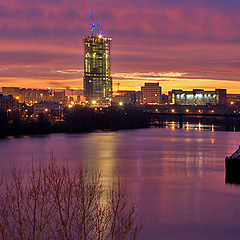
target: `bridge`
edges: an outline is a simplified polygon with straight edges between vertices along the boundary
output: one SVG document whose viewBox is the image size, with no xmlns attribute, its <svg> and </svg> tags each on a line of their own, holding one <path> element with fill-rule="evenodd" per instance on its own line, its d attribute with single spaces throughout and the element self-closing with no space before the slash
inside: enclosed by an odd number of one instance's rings
<svg viewBox="0 0 240 240">
<path fill-rule="evenodd" d="M 223 125 L 227 127 L 233 125 L 239 124 L 240 120 L 240 110 L 231 108 L 231 107 L 223 105 L 209 106 L 190 106 L 168 105 L 161 105 L 157 106 L 154 105 L 150 106 L 140 106 L 141 109 L 149 114 L 150 120 L 153 123 L 158 122 L 162 126 L 166 121 L 170 121 L 179 122 L 180 128 L 184 122 L 196 123 L 217 124 Z"/>
</svg>

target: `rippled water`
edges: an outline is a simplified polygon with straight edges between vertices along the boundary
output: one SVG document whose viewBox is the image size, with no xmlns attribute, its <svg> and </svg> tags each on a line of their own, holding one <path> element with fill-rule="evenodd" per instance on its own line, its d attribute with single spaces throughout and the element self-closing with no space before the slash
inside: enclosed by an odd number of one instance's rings
<svg viewBox="0 0 240 240">
<path fill-rule="evenodd" d="M 43 137 L 30 137 L 0 140 L 0 162 L 2 168 L 8 169 L 11 160 L 20 166 L 32 160 L 36 162 L 45 158 L 47 154 L 53 152 L 56 157 L 67 156 L 72 165 L 83 159 L 90 167 L 98 166 L 102 171 L 106 183 L 115 175 L 127 181 L 128 190 L 135 195 L 138 206 L 138 213 L 143 218 L 145 225 L 139 239 L 143 240 L 174 239 L 207 239 L 211 240 L 232 239 L 240 239 L 240 188 L 236 185 L 225 184 L 225 175 L 224 160 L 226 155 L 230 155 L 238 146 L 240 142 L 240 133 L 232 132 L 216 132 L 210 126 L 209 131 L 202 131 L 198 126 L 188 129 L 177 129 L 173 126 L 163 129 L 145 129 L 114 132 L 67 135 L 63 134 L 54 134 Z"/>
</svg>

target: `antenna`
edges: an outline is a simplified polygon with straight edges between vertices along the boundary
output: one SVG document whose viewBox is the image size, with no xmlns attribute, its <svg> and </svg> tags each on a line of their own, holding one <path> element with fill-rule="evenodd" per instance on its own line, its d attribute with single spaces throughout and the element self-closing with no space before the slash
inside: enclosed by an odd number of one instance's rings
<svg viewBox="0 0 240 240">
<path fill-rule="evenodd" d="M 102 32 L 100 28 L 99 19 L 97 17 L 98 29 L 100 39 L 102 36 Z"/>
<path fill-rule="evenodd" d="M 95 24 L 93 22 L 91 10 L 90 9 L 90 13 L 89 11 L 90 15 L 91 29 L 93 35 L 93 32 L 95 28 Z"/>
</svg>

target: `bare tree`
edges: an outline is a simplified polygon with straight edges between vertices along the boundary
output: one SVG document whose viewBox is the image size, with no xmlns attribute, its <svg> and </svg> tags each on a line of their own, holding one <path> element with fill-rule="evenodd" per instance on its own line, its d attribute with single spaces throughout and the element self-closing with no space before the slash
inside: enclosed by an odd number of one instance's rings
<svg viewBox="0 0 240 240">
<path fill-rule="evenodd" d="M 17 239 L 24 240 L 29 239 L 38 240 L 42 239 L 91 240 L 135 240 L 142 227 L 142 223 L 136 218 L 136 204 L 128 196 L 125 185 L 119 181 L 115 181 L 109 189 L 105 189 L 101 180 L 101 174 L 99 170 L 89 171 L 80 165 L 73 171 L 71 171 L 66 161 L 59 163 L 52 159 L 34 168 L 33 164 L 24 171 L 12 167 L 11 176 L 4 181 L 2 185 L 2 190 L 0 194 L 0 239 L 6 240 L 11 239 Z"/>
</svg>

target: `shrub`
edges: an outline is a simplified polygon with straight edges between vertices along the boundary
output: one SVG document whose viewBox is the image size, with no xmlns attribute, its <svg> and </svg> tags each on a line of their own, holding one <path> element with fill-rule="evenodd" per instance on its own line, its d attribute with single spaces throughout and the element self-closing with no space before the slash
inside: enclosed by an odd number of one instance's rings
<svg viewBox="0 0 240 240">
<path fill-rule="evenodd" d="M 18 170 L 12 166 L 11 175 L 4 181 L 2 181 L 2 190 L 0 194 L 0 235 L 2 240 L 13 239 L 59 239 L 70 240 L 74 239 L 85 240 L 115 240 L 136 239 L 142 227 L 136 216 L 136 206 L 134 202 L 130 200 L 126 191 L 125 184 L 119 181 L 115 181 L 110 188 L 105 188 L 102 183 L 100 171 L 96 170 L 91 172 L 80 165 L 73 171 L 71 171 L 67 162 L 59 163 L 53 160 L 42 163 L 37 167 L 32 166 L 28 167 L 26 171 Z"/>
</svg>

